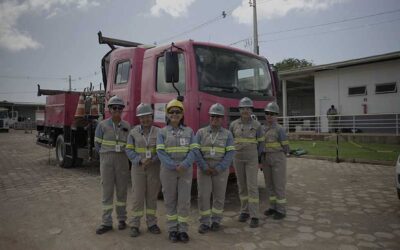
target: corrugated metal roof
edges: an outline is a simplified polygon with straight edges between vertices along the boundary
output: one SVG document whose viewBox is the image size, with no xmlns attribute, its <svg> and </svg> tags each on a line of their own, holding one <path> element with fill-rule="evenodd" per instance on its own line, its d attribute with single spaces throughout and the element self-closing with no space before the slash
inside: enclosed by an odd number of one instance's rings
<svg viewBox="0 0 400 250">
<path fill-rule="evenodd" d="M 373 63 L 387 61 L 400 59 L 400 51 L 399 51 L 378 55 L 367 57 L 339 62 L 327 64 L 308 67 L 282 71 L 278 73 L 281 79 L 290 78 L 296 76 L 304 76 L 311 75 L 316 72 L 327 70 L 331 70 L 348 67 L 360 65 Z"/>
</svg>

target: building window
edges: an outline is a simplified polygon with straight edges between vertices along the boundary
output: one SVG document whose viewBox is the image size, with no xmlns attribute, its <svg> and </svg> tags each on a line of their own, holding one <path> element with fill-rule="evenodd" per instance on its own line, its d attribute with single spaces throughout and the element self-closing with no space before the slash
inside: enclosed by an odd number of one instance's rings
<svg viewBox="0 0 400 250">
<path fill-rule="evenodd" d="M 164 56 L 157 58 L 157 87 L 156 85 L 157 92 L 162 93 L 175 93 L 176 91 L 173 87 L 172 83 L 167 83 L 165 80 L 165 60 Z M 178 54 L 179 70 L 179 80 L 175 85 L 180 92 L 182 96 L 185 91 L 185 67 L 184 58 L 183 54 Z"/>
<path fill-rule="evenodd" d="M 349 87 L 348 91 L 348 95 L 351 96 L 367 95 L 367 90 L 366 86 L 360 86 L 356 87 Z"/>
<path fill-rule="evenodd" d="M 397 86 L 396 82 L 390 82 L 392 83 L 388 83 L 376 84 L 375 87 L 375 93 L 378 94 L 395 93 L 397 93 Z"/>
<path fill-rule="evenodd" d="M 128 82 L 129 76 L 129 72 L 131 67 L 130 62 L 131 61 L 125 61 L 117 64 L 117 70 L 116 75 L 115 84 L 124 84 Z"/>
</svg>

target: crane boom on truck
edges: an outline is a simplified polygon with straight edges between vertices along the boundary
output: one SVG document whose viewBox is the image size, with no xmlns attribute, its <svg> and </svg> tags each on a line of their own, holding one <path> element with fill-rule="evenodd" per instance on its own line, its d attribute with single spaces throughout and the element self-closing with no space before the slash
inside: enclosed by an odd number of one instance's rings
<svg viewBox="0 0 400 250">
<path fill-rule="evenodd" d="M 165 105 L 178 94 L 182 99 L 185 106 L 185 123 L 196 131 L 209 123 L 208 110 L 211 105 L 218 102 L 225 106 L 227 110 L 224 122 L 225 126 L 240 116 L 237 104 L 244 96 L 250 97 L 254 102 L 254 115 L 261 121 L 265 119 L 263 110 L 268 102 L 275 101 L 278 87 L 277 75 L 266 58 L 257 55 L 250 52 L 227 46 L 212 43 L 187 40 L 161 46 L 155 46 L 105 37 L 99 31 L 98 38 L 99 44 L 107 44 L 111 49 L 102 57 L 101 64 L 104 88 L 104 92 L 99 95 L 99 108 L 101 112 L 98 117 L 85 114 L 83 126 L 74 126 L 74 111 L 77 107 L 79 97 L 82 93 L 67 92 L 48 96 L 46 105 L 45 124 L 41 129 L 41 138 L 48 138 L 41 141 L 48 145 L 55 146 L 59 161 L 61 166 L 68 167 L 81 162 L 81 150 L 88 152 L 90 159 L 95 158 L 93 139 L 95 126 L 99 117 L 110 117 L 108 110 L 104 109 L 110 97 L 116 95 L 122 98 L 126 104 L 123 114 L 123 119 L 134 125 L 139 123 L 135 113 L 136 106 L 141 103 L 150 103 L 153 107 L 155 124 L 160 127 L 165 126 Z M 62 115 L 64 119 L 47 118 L 52 115 Z M 84 94 L 84 100 L 94 93 Z M 57 112 L 50 111 L 57 108 Z M 67 164 L 63 162 L 67 158 Z"/>
</svg>

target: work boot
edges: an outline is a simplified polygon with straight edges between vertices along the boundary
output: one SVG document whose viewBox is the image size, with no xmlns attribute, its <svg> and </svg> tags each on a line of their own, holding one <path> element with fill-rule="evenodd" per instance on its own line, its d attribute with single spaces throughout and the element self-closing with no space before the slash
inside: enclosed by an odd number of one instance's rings
<svg viewBox="0 0 400 250">
<path fill-rule="evenodd" d="M 126 222 L 124 221 L 119 221 L 118 225 L 118 229 L 120 230 L 124 230 L 127 226 Z"/>
<path fill-rule="evenodd" d="M 111 226 L 102 225 L 100 226 L 96 229 L 96 234 L 100 235 L 109 231 L 113 229 L 113 227 Z"/>
<path fill-rule="evenodd" d="M 241 222 L 246 222 L 250 217 L 250 215 L 246 213 L 241 213 L 239 216 L 238 221 Z"/>
<path fill-rule="evenodd" d="M 213 232 L 219 231 L 220 227 L 220 224 L 216 222 L 213 222 L 211 225 L 211 231 L 215 231 Z"/>
<path fill-rule="evenodd" d="M 207 233 L 210 229 L 210 227 L 208 225 L 202 224 L 199 226 L 198 232 L 201 234 L 203 234 Z"/>
<path fill-rule="evenodd" d="M 178 235 L 180 241 L 184 243 L 187 243 L 189 240 L 189 235 L 185 232 L 180 232 Z"/>
<path fill-rule="evenodd" d="M 251 228 L 257 228 L 259 224 L 259 219 L 257 218 L 251 218 L 250 225 Z"/>
<path fill-rule="evenodd" d="M 264 211 L 264 215 L 266 216 L 270 216 L 275 214 L 277 211 L 275 209 L 269 208 L 269 209 Z"/>
<path fill-rule="evenodd" d="M 132 237 L 136 237 L 140 235 L 140 233 L 139 228 L 135 227 L 131 227 L 130 236 Z"/>
<path fill-rule="evenodd" d="M 280 220 L 286 217 L 287 216 L 283 213 L 276 211 L 276 212 L 273 217 L 274 220 Z"/>
<path fill-rule="evenodd" d="M 174 243 L 178 242 L 178 232 L 174 231 L 170 232 L 169 233 L 169 240 Z"/>
<path fill-rule="evenodd" d="M 160 234 L 161 232 L 160 228 L 155 224 L 154 225 L 148 228 L 148 231 L 153 234 Z"/>
</svg>

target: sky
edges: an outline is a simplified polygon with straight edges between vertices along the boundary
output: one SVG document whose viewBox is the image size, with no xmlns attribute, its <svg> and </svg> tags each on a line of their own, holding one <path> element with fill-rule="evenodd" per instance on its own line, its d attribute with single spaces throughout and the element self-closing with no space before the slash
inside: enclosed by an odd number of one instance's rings
<svg viewBox="0 0 400 250">
<path fill-rule="evenodd" d="M 104 36 L 149 44 L 165 44 L 175 41 L 191 39 L 228 45 L 252 51 L 253 21 L 253 9 L 249 4 L 249 0 L 150 0 L 144 1 L 128 0 L 0 0 L 0 101 L 45 103 L 45 98 L 36 96 L 38 83 L 42 88 L 66 90 L 68 86 L 68 78 L 70 74 L 72 88 L 80 91 L 91 83 L 98 89 L 102 81 L 100 66 L 102 56 L 109 50 L 107 45 L 98 45 L 97 32 L 101 30 Z M 256 0 L 260 54 L 268 59 L 271 64 L 290 57 L 309 60 L 317 65 L 400 51 L 400 0 Z"/>
</svg>

